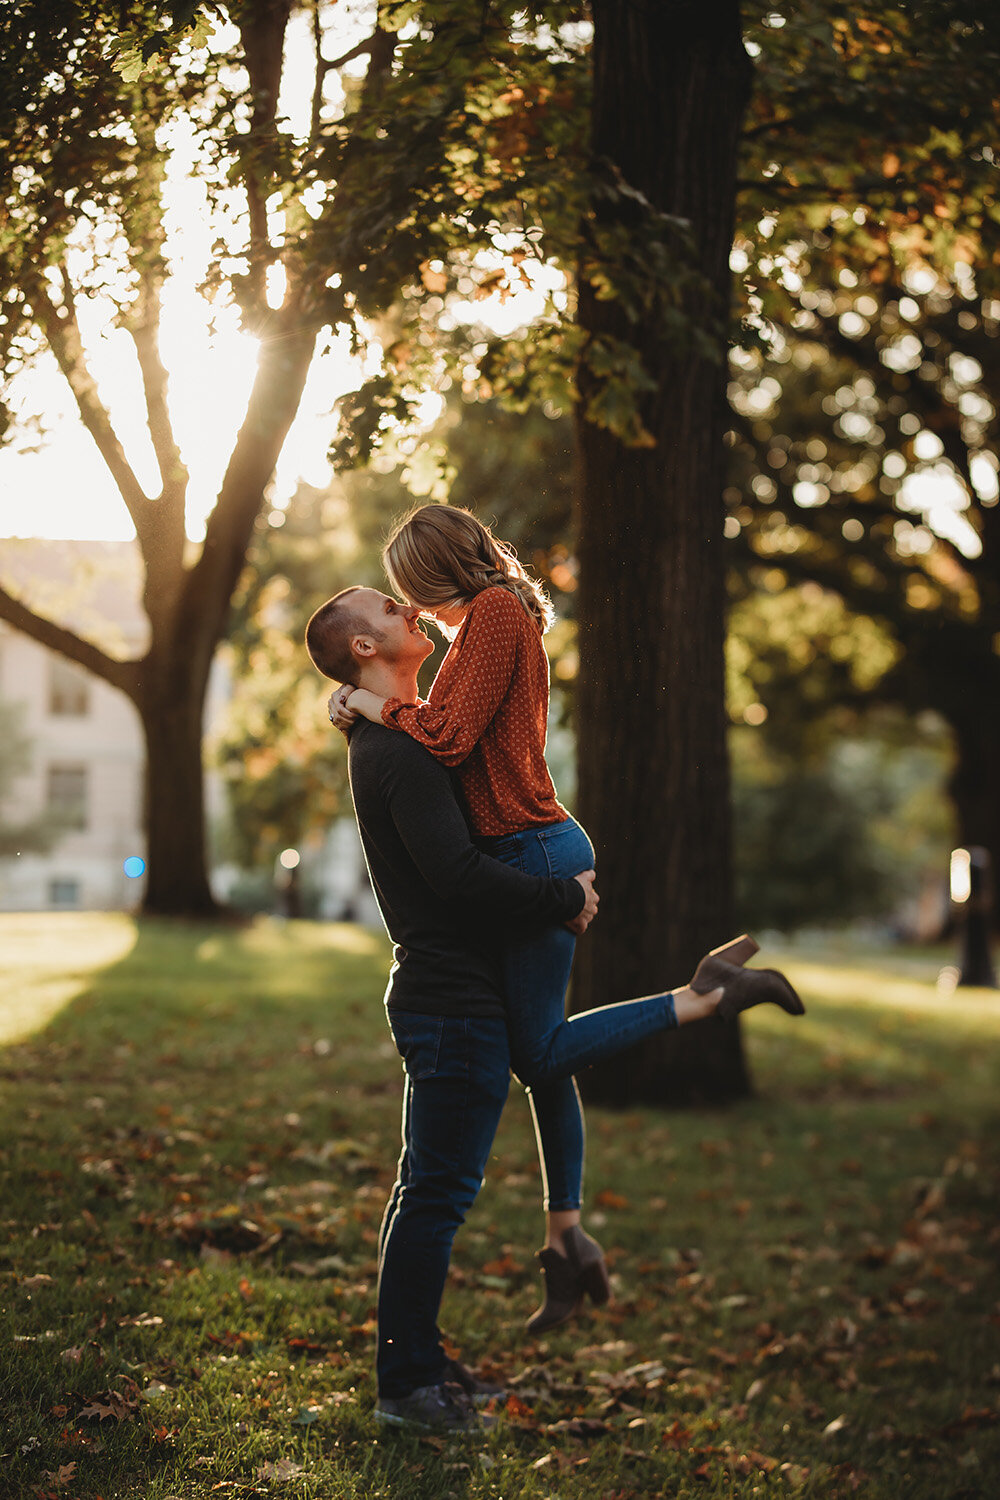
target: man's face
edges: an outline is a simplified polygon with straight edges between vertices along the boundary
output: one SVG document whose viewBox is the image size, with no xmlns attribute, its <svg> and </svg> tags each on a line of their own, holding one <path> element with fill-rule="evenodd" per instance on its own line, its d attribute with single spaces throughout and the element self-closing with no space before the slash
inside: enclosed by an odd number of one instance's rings
<svg viewBox="0 0 1000 1500">
<path fill-rule="evenodd" d="M 419 625 L 420 609 L 414 606 L 407 606 L 375 589 L 364 589 L 357 592 L 354 601 L 355 610 L 369 623 L 370 635 L 364 639 L 371 640 L 375 650 L 361 660 L 378 658 L 390 666 L 419 664 L 433 651 L 433 645 Z"/>
</svg>

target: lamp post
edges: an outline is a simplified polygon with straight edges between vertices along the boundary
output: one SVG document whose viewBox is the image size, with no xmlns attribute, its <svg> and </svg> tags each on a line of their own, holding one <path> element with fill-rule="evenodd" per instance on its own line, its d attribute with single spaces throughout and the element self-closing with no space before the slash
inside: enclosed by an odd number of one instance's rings
<svg viewBox="0 0 1000 1500">
<path fill-rule="evenodd" d="M 275 862 L 275 884 L 278 914 L 288 919 L 295 919 L 301 917 L 301 893 L 299 877 L 301 857 L 298 851 L 289 847 L 280 853 Z"/>
<path fill-rule="evenodd" d="M 992 910 L 992 875 L 989 851 L 979 846 L 952 850 L 950 870 L 951 901 L 961 924 L 961 953 L 958 985 L 996 988 L 996 977 L 990 955 L 990 925 Z"/>
</svg>

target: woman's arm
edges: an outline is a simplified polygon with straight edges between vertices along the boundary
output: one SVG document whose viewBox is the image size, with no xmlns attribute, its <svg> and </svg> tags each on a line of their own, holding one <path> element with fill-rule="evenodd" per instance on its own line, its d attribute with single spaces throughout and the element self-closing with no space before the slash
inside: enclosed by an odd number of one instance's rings
<svg viewBox="0 0 1000 1500">
<path fill-rule="evenodd" d="M 351 712 L 364 717 L 374 723 L 381 723 L 384 706 L 388 700 L 368 690 L 361 688 L 356 688 L 349 696 L 346 701 L 347 706 Z"/>
<path fill-rule="evenodd" d="M 445 765 L 454 766 L 464 761 L 494 717 L 510 687 L 517 656 L 518 642 L 525 627 L 534 629 L 518 600 L 507 590 L 492 587 L 475 600 L 439 676 L 447 679 L 443 694 L 432 688 L 432 702 L 408 704 L 395 697 L 384 701 L 381 720 L 390 727 L 403 730 Z M 355 708 L 356 694 L 351 696 L 350 707 Z M 365 695 L 375 702 L 375 695 Z"/>
</svg>

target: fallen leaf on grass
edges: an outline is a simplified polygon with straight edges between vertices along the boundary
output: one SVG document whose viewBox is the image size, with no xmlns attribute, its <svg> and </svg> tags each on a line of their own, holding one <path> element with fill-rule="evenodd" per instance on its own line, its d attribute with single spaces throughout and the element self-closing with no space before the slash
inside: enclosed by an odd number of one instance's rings
<svg viewBox="0 0 1000 1500">
<path fill-rule="evenodd" d="M 66 1427 L 60 1433 L 58 1439 L 60 1446 L 85 1449 L 93 1453 L 100 1453 L 103 1449 L 104 1445 L 99 1436 L 93 1436 L 83 1431 Z"/>
<path fill-rule="evenodd" d="M 76 1473 L 77 1465 L 75 1461 L 59 1467 L 57 1471 L 43 1471 L 42 1478 L 49 1483 L 58 1488 L 68 1484 L 74 1479 Z"/>
<path fill-rule="evenodd" d="M 209 1342 L 231 1350 L 238 1354 L 245 1354 L 253 1352 L 256 1341 L 262 1336 L 255 1332 L 243 1332 L 228 1330 L 220 1335 L 210 1333 L 206 1334 Z"/>
<path fill-rule="evenodd" d="M 602 1189 L 596 1195 L 596 1202 L 600 1207 L 621 1210 L 629 1207 L 629 1201 L 627 1197 L 610 1189 Z"/>
<path fill-rule="evenodd" d="M 675 1420 L 670 1428 L 663 1433 L 661 1441 L 664 1446 L 679 1449 L 686 1449 L 691 1445 L 692 1431 L 684 1426 L 680 1421 Z"/>
<path fill-rule="evenodd" d="M 778 1467 L 778 1461 L 755 1450 L 750 1450 L 729 1461 L 729 1467 L 737 1473 L 745 1477 L 758 1472 L 768 1474 Z"/>
<path fill-rule="evenodd" d="M 20 1280 L 19 1285 L 23 1288 L 32 1289 L 53 1283 L 53 1276 L 43 1273 L 38 1273 Z"/>
<path fill-rule="evenodd" d="M 308 1278 L 316 1278 L 326 1276 L 348 1275 L 352 1271 L 349 1263 L 341 1256 L 334 1254 L 312 1261 L 293 1260 L 284 1266 L 285 1274 L 292 1274 Z"/>
<path fill-rule="evenodd" d="M 551 1466 L 560 1472 L 564 1472 L 576 1468 L 578 1464 L 570 1455 L 557 1451 L 544 1454 L 544 1455 L 529 1465 L 530 1469 L 537 1472 L 545 1470 Z"/>
<path fill-rule="evenodd" d="M 304 1465 L 294 1460 L 285 1458 L 272 1462 L 266 1462 L 256 1470 L 255 1478 L 283 1482 L 296 1477 L 305 1472 Z"/>
<path fill-rule="evenodd" d="M 298 1353 L 323 1353 L 327 1347 L 322 1343 L 302 1337 L 294 1337 L 286 1340 L 287 1346 L 291 1351 Z"/>
<path fill-rule="evenodd" d="M 84 1346 L 76 1346 L 65 1349 L 59 1353 L 59 1358 L 69 1364 L 76 1364 L 81 1362 L 84 1352 Z"/>
<path fill-rule="evenodd" d="M 828 1423 L 823 1430 L 823 1437 L 830 1437 L 836 1435 L 845 1428 L 848 1424 L 846 1416 L 842 1415 Z"/>
<path fill-rule="evenodd" d="M 549 1433 L 560 1433 L 580 1438 L 603 1436 L 611 1430 L 610 1424 L 603 1420 L 592 1418 L 580 1417 L 571 1419 L 564 1419 L 548 1425 L 543 1430 Z"/>
<path fill-rule="evenodd" d="M 111 1417 L 119 1424 L 125 1421 L 135 1421 L 139 1404 L 139 1396 L 138 1389 L 134 1382 L 128 1382 L 128 1388 L 124 1392 L 112 1389 L 100 1393 L 91 1399 L 91 1403 L 80 1411 L 79 1420 L 90 1419 L 102 1421 Z"/>
<path fill-rule="evenodd" d="M 951 1421 L 941 1429 L 942 1436 L 955 1436 L 972 1429 L 995 1425 L 1000 1422 L 1000 1410 L 989 1408 L 975 1408 L 966 1406 L 960 1417 Z"/>
<path fill-rule="evenodd" d="M 522 1272 L 523 1266 L 516 1261 L 510 1253 L 506 1253 L 500 1257 L 485 1263 L 481 1268 L 482 1276 L 505 1277 Z"/>
<path fill-rule="evenodd" d="M 509 1394 L 504 1409 L 508 1418 L 519 1420 L 528 1420 L 534 1417 L 534 1409 L 515 1394 Z"/>
</svg>

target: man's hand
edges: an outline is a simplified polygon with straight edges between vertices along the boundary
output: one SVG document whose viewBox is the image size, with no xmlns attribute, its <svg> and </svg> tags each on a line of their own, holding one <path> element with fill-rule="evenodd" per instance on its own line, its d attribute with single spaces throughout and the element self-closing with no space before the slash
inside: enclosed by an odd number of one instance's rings
<svg viewBox="0 0 1000 1500">
<path fill-rule="evenodd" d="M 565 924 L 567 928 L 577 936 L 581 935 L 590 924 L 596 915 L 600 897 L 593 887 L 596 874 L 595 870 L 588 870 L 573 877 L 582 885 L 585 893 L 585 903 L 580 913 L 573 919 Z"/>
<path fill-rule="evenodd" d="M 339 730 L 346 732 L 359 716 L 357 712 L 347 707 L 347 702 L 355 688 L 350 684 L 344 684 L 331 695 L 328 701 L 328 710 L 331 723 Z"/>
</svg>

